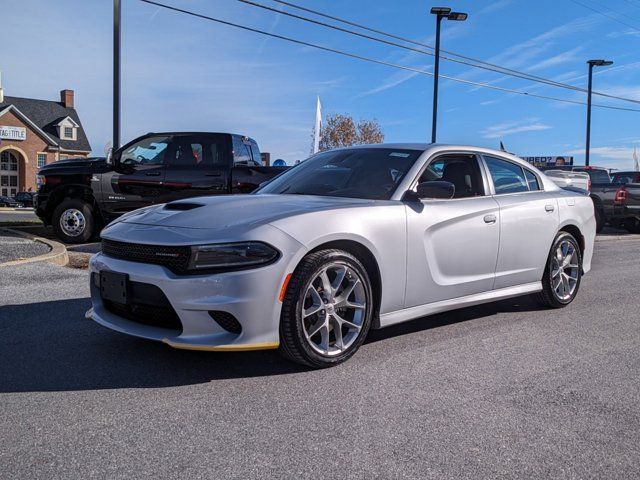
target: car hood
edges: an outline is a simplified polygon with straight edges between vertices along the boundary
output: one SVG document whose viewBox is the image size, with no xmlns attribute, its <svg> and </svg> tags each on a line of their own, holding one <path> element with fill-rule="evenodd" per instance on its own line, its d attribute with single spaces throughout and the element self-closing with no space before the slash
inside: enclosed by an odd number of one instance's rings
<svg viewBox="0 0 640 480">
<path fill-rule="evenodd" d="M 250 228 L 271 223 L 279 219 L 312 212 L 368 205 L 373 204 L 373 200 L 299 195 L 263 195 L 240 195 L 197 197 L 145 208 L 122 216 L 120 222 L 133 224 L 203 229 L 232 229 L 240 227 Z"/>
</svg>

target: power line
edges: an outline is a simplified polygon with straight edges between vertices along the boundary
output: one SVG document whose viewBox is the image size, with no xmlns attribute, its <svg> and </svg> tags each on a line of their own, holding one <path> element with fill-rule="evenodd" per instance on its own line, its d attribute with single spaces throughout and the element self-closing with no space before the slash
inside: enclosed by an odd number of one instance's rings
<svg viewBox="0 0 640 480">
<path fill-rule="evenodd" d="M 491 71 L 497 73 L 557 87 L 587 93 L 587 89 L 541 77 L 494 64 L 445 50 L 440 51 L 475 63 L 470 63 L 445 56 L 440 57 L 445 60 L 462 64 L 473 67 Z M 356 32 L 284 11 L 249 0 L 237 0 L 237 1 L 305 21 L 373 40 L 434 57 L 433 53 L 399 44 Z M 283 0 L 271 0 L 277 3 L 284 5 L 362 29 L 433 50 L 432 46 L 403 37 L 376 29 L 302 6 Z M 633 103 L 640 104 L 640 100 L 636 100 L 593 90 L 591 94 Z"/>
<path fill-rule="evenodd" d="M 340 50 L 269 32 L 213 17 L 150 0 L 139 0 L 139 1 L 162 8 L 206 20 L 252 32 L 275 38 L 297 44 L 318 49 L 343 56 L 360 60 L 380 65 L 387 66 L 428 76 L 433 76 L 434 74 L 430 72 L 416 68 L 396 64 Z M 487 88 L 502 92 L 515 94 L 573 104 L 586 105 L 585 102 L 571 100 L 536 94 L 524 91 L 514 90 L 495 86 L 488 84 L 444 75 L 440 75 L 442 78 L 465 84 Z M 592 106 L 602 108 L 625 111 L 640 112 L 640 109 L 636 109 L 606 105 L 596 104 L 592 104 Z"/>
<path fill-rule="evenodd" d="M 574 3 L 590 10 L 612 20 L 618 23 L 622 24 L 639 32 L 640 32 L 640 28 L 633 25 L 625 22 L 607 13 L 600 10 L 594 8 L 588 5 L 577 0 L 569 0 Z"/>
<path fill-rule="evenodd" d="M 328 24 L 320 21 L 277 9 L 272 7 L 249 0 L 236 0 L 242 3 L 271 11 L 304 21 L 360 37 L 377 42 L 408 50 L 425 55 L 434 56 L 435 54 L 430 52 L 393 42 L 354 31 L 334 25 Z M 504 74 L 531 81 L 536 81 L 559 87 L 568 88 L 579 91 L 583 91 L 583 89 L 563 84 L 555 81 L 533 76 L 528 74 L 514 71 L 508 73 L 501 67 L 495 67 L 475 64 L 441 55 L 442 59 L 453 62 L 498 73 Z M 429 46 L 424 46 L 428 48 L 434 48 Z"/>
</svg>

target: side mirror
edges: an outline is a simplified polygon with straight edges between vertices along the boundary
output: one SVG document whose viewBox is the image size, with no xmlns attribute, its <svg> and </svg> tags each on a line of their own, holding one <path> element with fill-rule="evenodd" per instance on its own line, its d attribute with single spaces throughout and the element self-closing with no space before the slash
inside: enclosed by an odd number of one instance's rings
<svg viewBox="0 0 640 480">
<path fill-rule="evenodd" d="M 415 196 L 420 199 L 450 199 L 454 197 L 455 193 L 455 186 L 452 182 L 437 180 L 439 181 L 430 181 L 419 183 L 417 186 Z"/>
</svg>

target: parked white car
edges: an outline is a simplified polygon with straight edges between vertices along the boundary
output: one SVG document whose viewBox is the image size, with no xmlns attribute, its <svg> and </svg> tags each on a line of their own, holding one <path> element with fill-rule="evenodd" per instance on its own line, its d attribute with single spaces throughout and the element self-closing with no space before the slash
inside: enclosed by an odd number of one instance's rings
<svg viewBox="0 0 640 480">
<path fill-rule="evenodd" d="M 583 273 L 590 271 L 595 233 L 594 209 L 590 196 L 560 189 L 545 175 L 511 154 L 482 148 L 425 144 L 385 144 L 322 152 L 284 173 L 252 195 L 197 197 L 154 206 L 125 214 L 102 231 L 103 249 L 90 262 L 92 305 L 86 316 L 111 329 L 185 349 L 227 351 L 278 348 L 288 359 L 314 367 L 329 367 L 350 358 L 362 344 L 370 328 L 380 328 L 435 313 L 531 293 L 543 304 L 552 308 L 565 307 L 576 297 Z"/>
<path fill-rule="evenodd" d="M 548 176 L 555 184 L 562 188 L 570 187 L 577 188 L 587 191 L 590 191 L 590 178 L 588 174 L 583 172 L 579 172 L 560 170 L 548 170 L 543 173 Z"/>
</svg>

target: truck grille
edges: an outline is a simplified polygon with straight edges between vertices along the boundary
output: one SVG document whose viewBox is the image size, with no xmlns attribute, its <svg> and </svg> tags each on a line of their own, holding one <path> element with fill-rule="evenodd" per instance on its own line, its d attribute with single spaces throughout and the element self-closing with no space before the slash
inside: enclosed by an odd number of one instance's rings
<svg viewBox="0 0 640 480">
<path fill-rule="evenodd" d="M 175 273 L 186 273 L 190 259 L 191 249 L 187 246 L 170 246 L 139 244 L 102 239 L 102 253 L 113 258 L 142 263 L 161 265 L 166 267 Z"/>
</svg>

